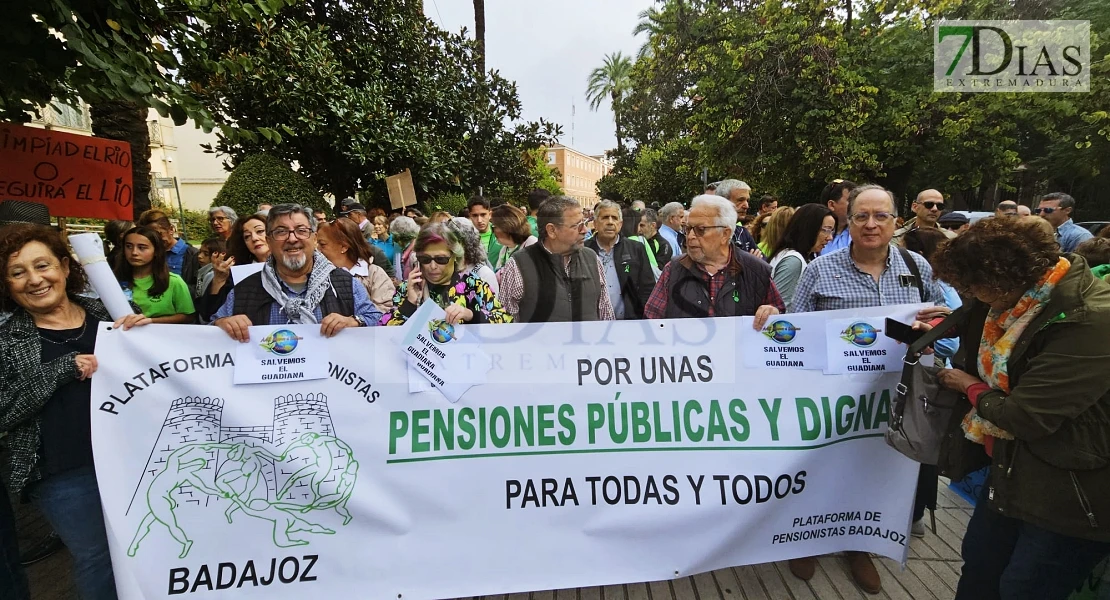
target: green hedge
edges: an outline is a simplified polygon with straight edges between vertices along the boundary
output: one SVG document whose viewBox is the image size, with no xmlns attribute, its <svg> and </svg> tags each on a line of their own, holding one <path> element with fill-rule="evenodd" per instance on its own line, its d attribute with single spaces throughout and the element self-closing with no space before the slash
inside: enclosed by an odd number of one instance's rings
<svg viewBox="0 0 1110 600">
<path fill-rule="evenodd" d="M 466 194 L 458 193 L 446 193 L 438 196 L 427 203 L 429 217 L 432 212 L 443 210 L 454 216 L 458 214 L 462 209 L 466 208 L 469 198 Z"/>
<path fill-rule="evenodd" d="M 241 216 L 253 214 L 259 204 L 266 203 L 274 205 L 285 203 L 297 203 L 316 209 L 327 209 L 328 207 L 323 198 L 304 176 L 294 171 L 286 164 L 274 156 L 265 153 L 247 156 L 232 172 L 213 202 L 212 206 L 229 206 Z"/>
</svg>

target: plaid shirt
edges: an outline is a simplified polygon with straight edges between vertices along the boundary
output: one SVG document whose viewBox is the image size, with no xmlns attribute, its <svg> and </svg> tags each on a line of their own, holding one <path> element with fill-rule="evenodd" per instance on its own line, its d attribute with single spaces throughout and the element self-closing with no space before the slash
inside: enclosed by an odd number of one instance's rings
<svg viewBox="0 0 1110 600">
<path fill-rule="evenodd" d="M 513 320 L 518 319 L 520 302 L 524 295 L 524 282 L 514 255 L 497 273 L 499 286 L 498 297 L 504 310 L 510 314 Z M 600 281 L 598 310 L 599 320 L 615 320 L 614 310 L 606 290 L 606 282 L 605 271 L 600 259 L 595 255 Z M 564 270 L 569 276 L 569 260 L 564 256 Z M 543 290 L 539 290 L 534 293 L 551 293 Z M 544 245 L 544 250 L 550 253 Z"/>
<path fill-rule="evenodd" d="M 943 304 L 943 292 L 935 279 L 930 265 L 924 258 L 913 252 L 909 253 L 917 265 L 923 280 L 923 299 L 916 284 L 912 280 L 913 275 L 895 246 L 890 246 L 884 270 L 878 281 L 860 269 L 850 255 L 850 247 L 820 256 L 808 265 L 797 285 L 790 312 L 807 312 L 859 308 L 903 304 L 914 304 L 923 302 Z"/>
<path fill-rule="evenodd" d="M 646 319 L 664 319 L 669 302 L 669 282 L 672 266 L 677 260 L 673 260 L 664 267 L 657 283 L 646 303 L 644 314 Z M 729 276 L 727 268 L 718 270 L 715 274 L 711 274 L 699 263 L 695 263 L 697 271 L 701 276 L 709 292 L 709 317 L 715 317 L 715 301 Z M 786 311 L 784 303 L 772 280 L 769 285 L 761 305 L 774 305 L 781 313 Z M 732 258 L 730 249 L 730 263 Z"/>
</svg>

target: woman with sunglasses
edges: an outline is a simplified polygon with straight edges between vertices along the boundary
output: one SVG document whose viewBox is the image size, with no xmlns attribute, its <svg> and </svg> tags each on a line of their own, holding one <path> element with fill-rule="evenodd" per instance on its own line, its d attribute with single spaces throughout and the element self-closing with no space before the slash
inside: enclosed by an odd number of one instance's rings
<svg viewBox="0 0 1110 600">
<path fill-rule="evenodd" d="M 400 285 L 394 298 L 394 309 L 383 317 L 383 325 L 403 325 L 422 303 L 430 299 L 445 310 L 447 323 L 454 325 L 460 323 L 509 323 L 513 318 L 505 311 L 487 283 L 471 271 L 465 271 L 458 268 L 464 264 L 464 247 L 456 234 L 441 223 L 429 223 L 422 227 L 414 243 L 414 250 L 418 265 Z"/>
</svg>

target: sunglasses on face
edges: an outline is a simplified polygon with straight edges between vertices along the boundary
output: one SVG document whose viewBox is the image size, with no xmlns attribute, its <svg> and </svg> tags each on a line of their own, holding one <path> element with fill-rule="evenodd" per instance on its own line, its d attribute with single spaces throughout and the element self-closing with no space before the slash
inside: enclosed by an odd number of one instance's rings
<svg viewBox="0 0 1110 600">
<path fill-rule="evenodd" d="M 947 224 L 941 224 L 941 228 L 942 227 L 947 230 L 958 230 L 961 226 L 962 228 L 962 224 L 958 223 L 951 223 Z"/>
<path fill-rule="evenodd" d="M 1037 215 L 1044 214 L 1051 214 L 1055 212 L 1059 207 L 1037 207 L 1039 208 L 1032 209 L 1032 213 Z"/>
<path fill-rule="evenodd" d="M 933 210 L 934 208 L 938 210 L 943 210 L 946 205 L 942 202 L 925 201 L 921 203 L 927 210 Z"/>
<path fill-rule="evenodd" d="M 432 256 L 425 254 L 417 254 L 416 256 L 417 260 L 420 265 L 427 265 L 433 261 L 438 265 L 445 266 L 453 259 L 449 256 Z"/>
</svg>

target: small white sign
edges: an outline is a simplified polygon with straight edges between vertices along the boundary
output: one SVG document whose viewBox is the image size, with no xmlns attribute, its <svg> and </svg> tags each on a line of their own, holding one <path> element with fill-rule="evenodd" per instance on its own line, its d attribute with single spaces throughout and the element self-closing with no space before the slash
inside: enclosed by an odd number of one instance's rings
<svg viewBox="0 0 1110 600">
<path fill-rule="evenodd" d="M 250 342 L 237 345 L 233 382 L 237 384 L 274 383 L 320 379 L 328 378 L 329 359 L 328 348 L 317 324 L 299 325 L 253 326 L 249 328 Z"/>
<path fill-rule="evenodd" d="M 480 350 L 480 344 L 465 341 L 464 327 L 446 323 L 444 310 L 429 299 L 423 303 L 409 318 L 406 324 L 408 330 L 403 340 L 403 350 L 410 368 L 410 393 L 418 393 L 424 387 L 412 381 L 411 370 L 420 373 L 432 387 L 439 391 L 452 403 L 458 402 L 471 387 L 485 383 L 492 364 L 488 356 Z"/>
<path fill-rule="evenodd" d="M 906 346 L 884 335 L 885 318 L 877 317 L 860 317 L 827 320 L 825 326 L 827 345 L 827 359 L 826 374 L 851 374 L 893 372 L 901 372 L 906 351 Z M 904 322 L 912 322 L 913 313 L 892 316 Z"/>
<path fill-rule="evenodd" d="M 231 267 L 232 280 L 235 284 L 240 283 L 250 276 L 261 271 L 265 264 L 264 262 L 257 262 L 244 265 L 235 265 Z"/>
<path fill-rule="evenodd" d="M 739 344 L 743 349 L 744 366 L 750 368 L 775 368 L 824 370 L 826 363 L 825 317 L 818 313 L 798 313 L 771 317 L 760 331 L 752 327 L 755 317 L 743 317 L 739 326 Z"/>
</svg>

